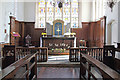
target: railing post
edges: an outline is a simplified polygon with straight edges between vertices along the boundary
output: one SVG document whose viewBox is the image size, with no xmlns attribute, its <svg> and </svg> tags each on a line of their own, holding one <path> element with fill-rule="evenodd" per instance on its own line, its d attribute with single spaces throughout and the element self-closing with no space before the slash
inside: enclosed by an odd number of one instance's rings
<svg viewBox="0 0 120 80">
<path fill-rule="evenodd" d="M 81 80 L 82 72 L 82 67 L 81 69 L 82 65 L 82 56 L 80 52 L 80 78 Z"/>
<path fill-rule="evenodd" d="M 91 66 L 92 66 L 88 61 L 88 72 L 92 71 L 91 70 Z M 90 80 L 91 75 L 88 73 L 88 80 Z"/>
<path fill-rule="evenodd" d="M 69 49 L 69 61 L 71 61 L 71 49 Z"/>
</svg>

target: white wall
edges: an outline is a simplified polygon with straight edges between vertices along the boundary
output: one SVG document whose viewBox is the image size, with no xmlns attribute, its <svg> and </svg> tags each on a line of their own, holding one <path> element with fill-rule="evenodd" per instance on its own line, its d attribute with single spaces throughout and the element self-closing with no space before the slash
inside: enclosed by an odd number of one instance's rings
<svg viewBox="0 0 120 80">
<path fill-rule="evenodd" d="M 111 35 L 112 39 L 111 41 L 113 45 L 117 46 L 116 43 L 113 42 L 118 42 L 118 4 L 117 2 L 113 8 L 113 9 L 112 13 L 111 10 L 107 5 L 106 3 L 106 9 L 105 14 L 107 18 L 106 21 L 106 43 L 108 41 L 107 37 L 108 33 L 107 35 L 108 31 L 107 33 L 108 29 L 108 23 L 109 25 L 112 21 L 112 29 L 111 27 L 112 31 L 112 34 L 111 32 L 112 37 Z"/>
<path fill-rule="evenodd" d="M 10 0 L 8 1 L 4 0 L 4 2 L 0 0 L 0 42 L 1 42 L 9 43 L 9 39 L 10 33 L 9 35 L 10 31 L 9 33 L 10 29 L 10 25 L 7 23 L 10 23 L 10 19 L 9 16 L 13 16 L 16 17 L 16 20 L 21 21 L 31 22 L 35 22 L 35 2 L 14 2 L 19 0 Z M 5 29 L 7 30 L 7 33 L 4 33 Z M 10 14 L 11 13 L 13 14 Z"/>
<path fill-rule="evenodd" d="M 16 8 L 15 6 L 16 10 L 16 20 L 20 21 L 24 21 L 24 2 L 16 2 Z"/>
<path fill-rule="evenodd" d="M 35 22 L 35 13 L 36 3 L 34 2 L 25 2 L 24 5 L 24 21 L 27 22 Z"/>
<path fill-rule="evenodd" d="M 9 35 L 10 31 L 9 33 L 10 29 L 10 25 L 7 23 L 10 23 L 10 17 L 8 16 L 12 16 L 17 17 L 15 18 L 19 21 L 24 21 L 24 3 L 23 2 L 19 3 L 15 3 L 15 0 L 10 0 L 6 2 L 6 0 L 4 0 L 4 2 L 1 1 L 0 4 L 0 42 L 2 42 L 9 43 L 9 39 L 10 33 Z M 7 33 L 3 32 L 5 31 L 6 28 Z M 11 13 L 13 14 L 10 14 Z"/>
<path fill-rule="evenodd" d="M 87 22 L 91 21 L 92 13 L 92 2 L 89 2 L 86 1 L 82 2 L 82 22 Z"/>
<path fill-rule="evenodd" d="M 120 42 L 120 2 L 118 2 L 118 15 L 119 13 L 118 18 L 118 42 Z"/>
<path fill-rule="evenodd" d="M 2 7 L 1 12 L 1 16 L 0 20 L 2 21 L 1 24 L 0 29 L 1 27 L 0 32 L 1 32 L 0 35 L 1 33 L 0 38 L 0 42 L 4 42 L 8 43 L 9 41 L 9 31 L 10 27 L 8 23 L 10 22 L 9 15 L 10 17 L 10 11 L 14 16 L 15 11 L 14 13 L 14 3 L 12 2 L 1 2 L 1 9 Z M 7 33 L 4 32 L 6 28 L 7 32 Z M 12 1 L 13 0 L 11 0 L 11 1 Z"/>
<path fill-rule="evenodd" d="M 2 5 L 1 0 L 0 1 L 0 43 L 2 40 L 1 36 L 2 30 Z"/>
<path fill-rule="evenodd" d="M 118 2 L 118 41 L 120 44 L 120 2 Z M 120 60 L 120 52 L 116 54 L 116 58 L 117 56 Z"/>
<path fill-rule="evenodd" d="M 111 38 L 111 41 L 113 45 L 115 45 L 116 48 L 117 46 L 117 44 L 113 42 L 120 42 L 120 2 L 117 2 L 113 8 L 113 9 L 112 13 L 111 10 L 106 4 L 106 8 L 105 15 L 107 16 L 106 25 L 107 29 L 106 29 L 106 39 L 109 34 L 107 34 L 109 32 L 107 32 L 109 29 L 108 28 L 108 24 L 111 23 L 113 24 L 111 25 L 112 27 L 111 26 L 112 30 L 111 36 L 112 34 Z M 120 53 L 118 52 L 116 52 L 116 58 L 120 58 Z M 108 39 L 105 40 L 108 41 Z"/>
</svg>

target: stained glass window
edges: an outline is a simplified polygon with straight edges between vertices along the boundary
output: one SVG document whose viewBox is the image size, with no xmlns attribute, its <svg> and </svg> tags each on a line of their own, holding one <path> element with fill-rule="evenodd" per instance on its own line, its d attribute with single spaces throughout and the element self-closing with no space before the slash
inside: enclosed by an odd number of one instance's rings
<svg viewBox="0 0 120 80">
<path fill-rule="evenodd" d="M 53 23 L 53 19 L 54 12 L 54 8 L 53 4 L 54 6 L 54 1 L 52 0 L 47 0 L 47 18 L 46 22 L 50 23 L 52 26 Z"/>
<path fill-rule="evenodd" d="M 60 2 L 61 1 L 56 1 L 55 4 L 55 20 L 58 19 L 62 20 L 62 8 L 59 8 L 58 5 Z"/>
<path fill-rule="evenodd" d="M 37 19 L 36 19 L 38 24 L 37 24 L 39 28 L 45 28 L 45 26 L 46 22 L 52 25 L 53 25 L 53 21 L 59 19 L 64 21 L 64 25 L 70 24 L 71 22 L 71 28 L 78 28 L 78 0 L 62 0 L 62 8 L 59 8 L 58 5 L 60 2 L 60 0 L 39 0 L 38 6 L 37 10 L 38 8 L 38 14 Z"/>
<path fill-rule="evenodd" d="M 65 0 L 65 3 L 63 5 L 63 20 L 66 26 L 69 22 L 70 24 L 70 1 L 69 0 Z"/>
<path fill-rule="evenodd" d="M 71 13 L 71 27 L 73 28 L 77 28 L 78 26 L 78 1 L 76 0 L 72 0 L 71 5 L 72 12 Z"/>
<path fill-rule="evenodd" d="M 38 17 L 39 21 L 39 26 L 42 28 L 46 27 L 45 26 L 45 1 L 44 0 L 40 0 L 39 5 L 39 17 L 38 15 L 39 19 Z"/>
</svg>

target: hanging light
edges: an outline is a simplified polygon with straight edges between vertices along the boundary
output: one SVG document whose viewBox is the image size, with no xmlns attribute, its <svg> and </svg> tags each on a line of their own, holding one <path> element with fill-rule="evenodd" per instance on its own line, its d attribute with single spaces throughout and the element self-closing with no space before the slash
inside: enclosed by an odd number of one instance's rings
<svg viewBox="0 0 120 80">
<path fill-rule="evenodd" d="M 59 8 L 62 8 L 62 2 L 60 1 L 58 5 Z"/>
</svg>

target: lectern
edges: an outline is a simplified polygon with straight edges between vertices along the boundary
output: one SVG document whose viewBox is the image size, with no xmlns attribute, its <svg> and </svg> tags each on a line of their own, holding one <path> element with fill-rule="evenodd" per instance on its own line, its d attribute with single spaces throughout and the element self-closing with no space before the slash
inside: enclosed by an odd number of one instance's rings
<svg viewBox="0 0 120 80">
<path fill-rule="evenodd" d="M 20 35 L 18 32 L 11 32 L 12 37 L 14 37 L 14 42 L 16 47 L 16 38 L 21 36 Z"/>
</svg>

